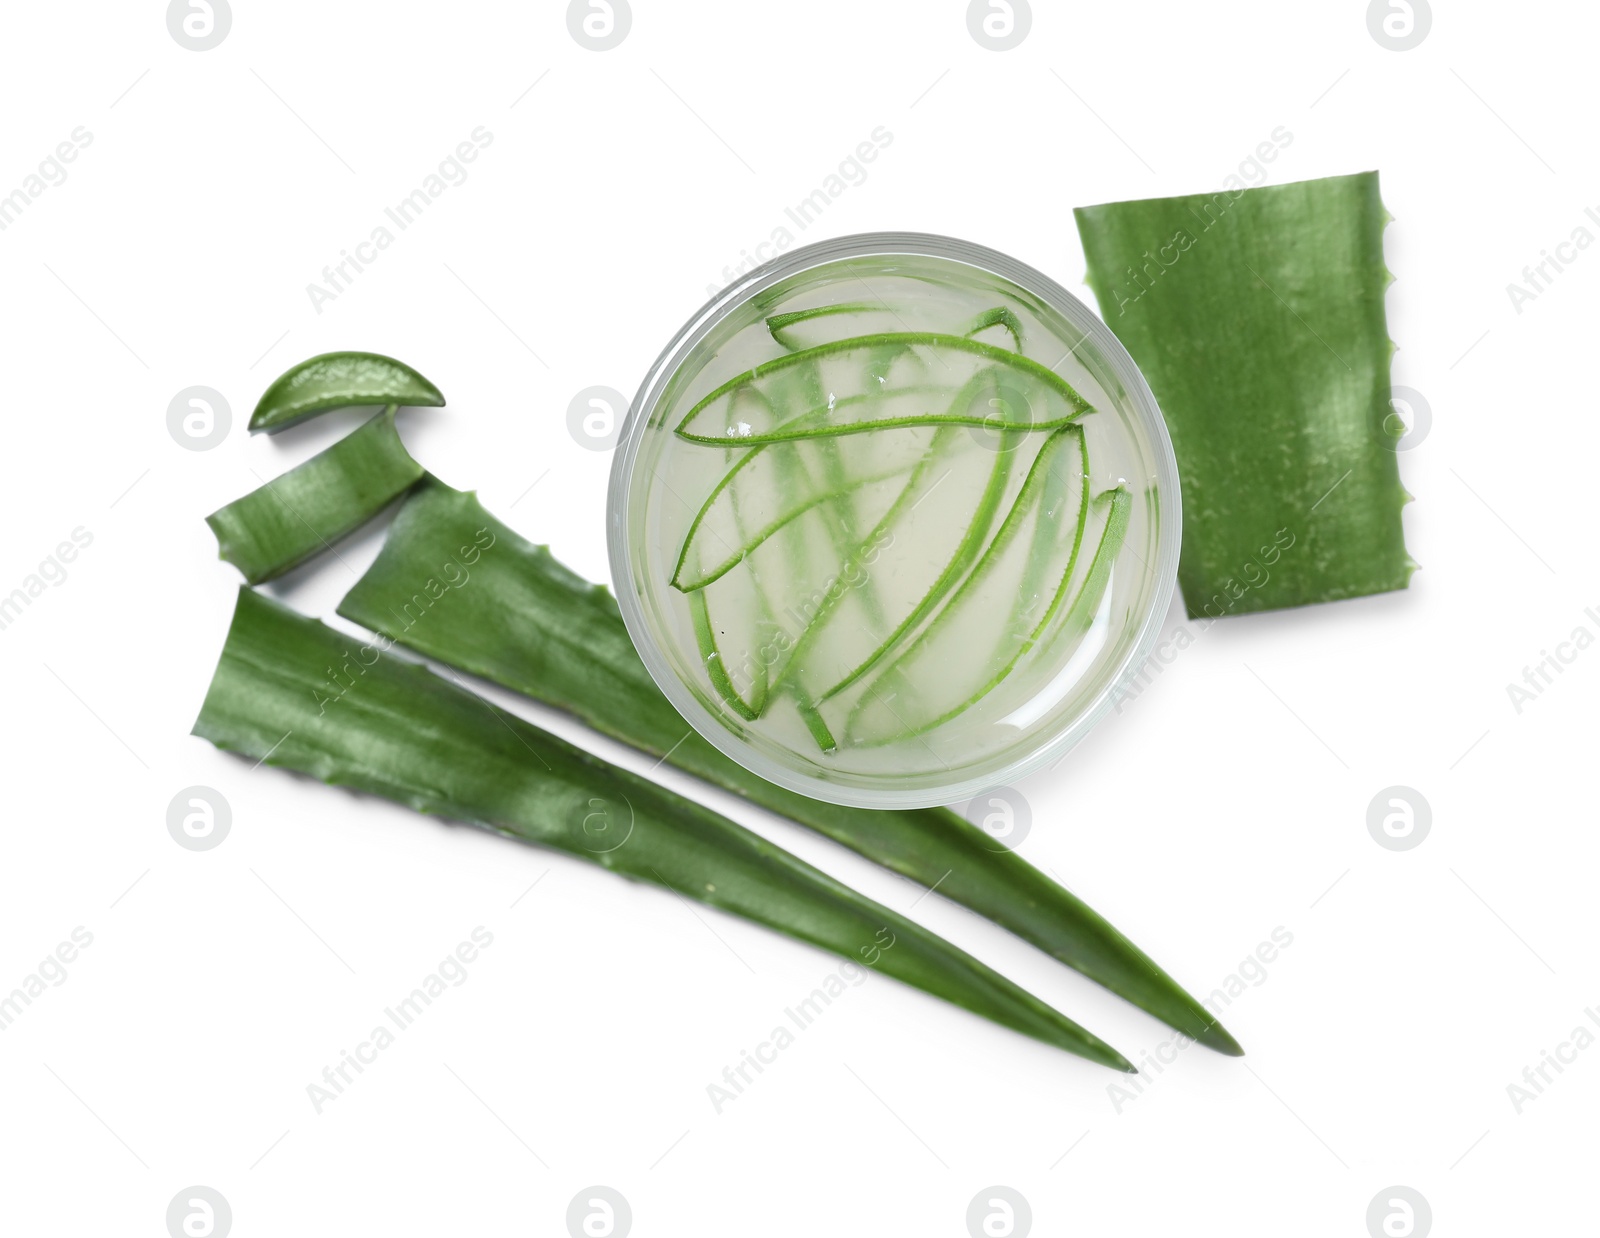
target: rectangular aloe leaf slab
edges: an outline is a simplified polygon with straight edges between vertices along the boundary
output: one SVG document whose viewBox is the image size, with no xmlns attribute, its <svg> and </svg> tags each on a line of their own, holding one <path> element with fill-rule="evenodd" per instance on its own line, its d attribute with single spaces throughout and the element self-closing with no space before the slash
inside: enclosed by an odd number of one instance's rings
<svg viewBox="0 0 1600 1238">
<path fill-rule="evenodd" d="M 1183 534 L 1179 578 L 1189 616 L 1219 617 L 1341 599 L 1405 588 L 1415 567 L 1404 547 L 1400 511 L 1408 498 L 1399 481 L 1390 398 L 1390 343 L 1383 294 L 1391 278 L 1383 262 L 1382 235 L 1387 219 L 1375 172 L 1278 186 L 1078 208 L 1075 213 L 1100 311 L 1147 378 L 1170 428 L 1182 480 Z"/>
</svg>

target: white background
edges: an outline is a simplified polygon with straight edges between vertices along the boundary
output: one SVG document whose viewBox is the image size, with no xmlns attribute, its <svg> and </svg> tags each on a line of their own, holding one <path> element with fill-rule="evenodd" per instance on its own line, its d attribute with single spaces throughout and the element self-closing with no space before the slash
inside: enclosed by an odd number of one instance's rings
<svg viewBox="0 0 1600 1238">
<path fill-rule="evenodd" d="M 1586 1050 L 1518 1114 L 1506 1090 L 1600 1005 L 1595 909 L 1594 706 L 1600 651 L 1586 651 L 1519 714 L 1506 688 L 1580 626 L 1600 635 L 1593 554 L 1595 249 L 1517 312 L 1506 287 L 1600 208 L 1594 153 L 1593 6 L 1438 4 L 1428 38 L 1404 53 L 1374 41 L 1363 2 L 1045 5 L 1015 51 L 980 48 L 958 3 L 634 4 L 632 32 L 610 52 L 579 47 L 558 4 L 236 3 L 229 37 L 205 53 L 180 48 L 148 1 L 7 7 L 0 89 L 0 195 L 16 188 L 79 125 L 94 140 L 0 237 L 6 431 L 0 594 L 20 585 L 80 525 L 94 540 L 0 637 L 8 809 L 0 871 L 0 992 L 16 985 L 80 925 L 94 941 L 0 1038 L 0 1146 L 8 1233 L 162 1234 L 173 1195 L 203 1183 L 230 1201 L 234 1234 L 561 1234 L 574 1193 L 604 1183 L 628 1198 L 635 1235 L 962 1234 L 973 1195 L 996 1183 L 1023 1193 L 1037 1234 L 1366 1235 L 1368 1202 L 1397 1183 L 1423 1194 L 1439 1235 L 1571 1232 L 1591 1223 L 1600 1048 Z M 300 357 L 362 347 L 406 358 L 445 388 L 449 408 L 403 413 L 402 434 L 421 461 L 591 578 L 606 579 L 602 516 L 609 458 L 568 435 L 567 402 L 591 384 L 631 391 L 675 328 L 879 125 L 894 141 L 799 241 L 880 228 L 950 233 L 1015 254 L 1089 299 L 1072 206 L 1218 188 L 1279 125 L 1294 135 L 1266 180 L 1382 170 L 1396 381 L 1426 395 L 1433 428 L 1402 460 L 1408 547 L 1423 569 L 1404 593 L 1218 623 L 1056 769 L 1025 781 L 1035 824 L 1021 851 L 1062 878 L 1196 992 L 1210 992 L 1281 925 L 1294 941 L 1225 1013 L 1245 1060 L 1188 1049 L 1119 1110 L 1107 1090 L 1119 1077 L 872 975 L 718 1115 L 705 1089 L 837 966 L 831 957 L 591 867 L 226 757 L 190 735 L 238 584 L 201 518 L 348 431 L 345 415 L 269 441 L 243 428 L 265 383 Z M 663 774 L 897 909 L 913 914 L 1138 1058 L 1168 1040 L 1165 1028 L 977 918 L 801 831 Z M 305 1088 L 478 925 L 495 935 L 471 973 L 319 1116 Z M 494 140 L 456 185 L 320 314 L 306 289 L 480 125 Z M 232 831 L 214 851 L 185 851 L 166 831 L 168 801 L 191 784 L 214 786 L 232 806 Z M 1386 851 L 1367 833 L 1368 802 L 1400 783 L 1432 804 L 1432 833 L 1413 851 Z M 187 451 L 167 433 L 168 401 L 198 383 L 227 397 L 232 430 L 214 451 Z M 377 549 L 375 530 L 274 591 L 325 615 Z M 578 730 L 502 693 L 496 699 L 569 735 Z"/>
</svg>

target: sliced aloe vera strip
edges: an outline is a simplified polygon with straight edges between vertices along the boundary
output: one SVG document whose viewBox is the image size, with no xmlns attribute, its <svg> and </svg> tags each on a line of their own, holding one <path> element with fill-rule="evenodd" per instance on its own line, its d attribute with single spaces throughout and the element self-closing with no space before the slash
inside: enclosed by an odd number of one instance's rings
<svg viewBox="0 0 1600 1238">
<path fill-rule="evenodd" d="M 974 958 L 715 812 L 589 754 L 411 663 L 381 651 L 332 703 L 317 700 L 327 690 L 328 668 L 349 662 L 360 642 L 242 587 L 233 622 L 194 732 L 222 749 L 401 803 L 422 812 L 459 820 L 572 855 L 768 927 L 875 969 L 1004 1026 L 1115 1069 L 1133 1070 L 1116 1050 Z"/>
<path fill-rule="evenodd" d="M 847 743 L 880 742 L 926 732 L 976 701 L 1004 677 L 1037 636 L 1049 600 L 1028 597 L 1048 576 L 1051 595 L 1071 576 L 1081 539 L 1081 507 L 1047 501 L 1073 482 L 1083 485 L 1083 437 L 1080 428 L 1068 427 L 1051 435 L 1041 448 L 1002 523 L 975 566 L 926 625 L 880 670 L 845 726 Z M 1022 618 L 1030 608 L 1036 617 Z M 864 727 L 863 717 L 877 725 Z"/>
<path fill-rule="evenodd" d="M 394 427 L 395 408 L 391 407 L 328 449 L 205 518 L 218 540 L 221 558 L 235 565 L 251 585 L 271 580 L 295 568 L 368 521 L 421 478 L 425 471 L 407 452 Z"/>
<path fill-rule="evenodd" d="M 1077 434 L 1077 467 L 1075 471 L 1064 467 L 1051 468 L 1045 478 L 1041 506 L 1041 515 L 1034 528 L 1033 544 L 1017 594 L 1013 623 L 1020 627 L 1036 623 L 1056 600 L 1059 584 L 1053 585 L 1047 581 L 1054 559 L 1051 550 L 1058 537 L 1061 515 L 1070 503 L 1075 516 L 1072 545 L 1063 579 L 1070 579 L 1078 564 L 1091 505 L 1091 474 L 1086 435 L 1080 429 Z"/>
<path fill-rule="evenodd" d="M 824 332 L 833 326 L 822 321 L 844 315 L 858 319 L 865 317 L 870 323 L 876 319 L 880 330 L 891 330 L 895 324 L 882 306 L 868 303 L 842 303 L 774 314 L 763 320 L 773 340 L 791 352 L 798 352 L 825 341 L 828 337 Z"/>
<path fill-rule="evenodd" d="M 831 838 L 872 860 L 987 917 L 1172 1026 L 1223 1053 L 1243 1052 L 1214 1016 L 1118 931 L 1074 895 L 960 816 L 946 809 L 872 811 L 824 803 L 778 787 L 724 755 L 679 716 L 639 658 L 610 591 L 574 573 L 485 511 L 476 497 L 429 479 L 408 498 L 390 529 L 380 555 L 338 606 L 340 615 L 422 654 L 572 714 L 599 731 Z M 442 564 L 455 564 L 456 586 L 441 577 Z"/>
<path fill-rule="evenodd" d="M 1076 217 L 1100 311 L 1149 381 L 1171 432 L 1182 485 L 1183 528 L 1179 578 L 1189 615 L 1214 617 L 1334 600 L 1406 587 L 1415 566 L 1405 550 L 1400 509 L 1409 498 L 1399 482 L 1390 397 L 1391 342 L 1385 320 L 1384 211 L 1376 172 L 1271 187 L 1079 208 Z"/>
<path fill-rule="evenodd" d="M 972 449 L 978 440 L 963 426 L 947 423 L 936 429 L 925 452 L 889 511 L 858 542 L 837 548 L 842 574 L 851 573 L 856 583 L 851 589 L 830 591 L 799 639 L 786 676 L 799 694 L 822 701 L 830 688 L 899 632 L 887 620 L 870 572 L 860 570 L 876 561 L 879 551 L 904 535 L 921 514 L 920 536 L 934 521 L 959 521 L 964 511 L 975 510 L 1006 457 L 1003 451 L 991 458 Z M 996 370 L 984 369 L 968 379 L 951 400 L 952 407 L 983 407 L 987 417 L 1007 418 L 1010 404 L 1003 400 L 997 410 L 980 398 L 986 389 L 1001 387 Z M 962 474 L 937 506 L 923 512 L 923 501 L 960 468 Z M 970 530 L 960 523 L 931 540 L 958 545 Z M 936 589 L 940 575 L 935 564 L 921 588 Z M 972 485 L 967 472 L 976 472 L 977 486 Z M 969 494 L 971 507 L 962 507 Z"/>
<path fill-rule="evenodd" d="M 989 418 L 960 405 L 913 400 L 912 408 L 897 402 L 902 394 L 891 390 L 876 393 L 880 397 L 843 406 L 855 419 L 832 419 L 819 422 L 762 424 L 732 419 L 724 407 L 720 422 L 716 412 L 737 390 L 794 368 L 846 355 L 856 356 L 892 345 L 930 349 L 1012 371 L 1019 380 L 1031 380 L 1049 398 L 1041 399 L 1030 424 L 1019 427 L 1038 431 L 1060 428 L 1093 410 L 1091 406 L 1057 373 L 1021 354 L 964 336 L 922 332 L 886 332 L 827 343 L 764 362 L 716 388 L 685 413 L 675 432 L 687 441 L 726 447 L 732 441 L 749 445 L 798 437 L 811 438 L 852 434 L 902 426 L 944 424 L 983 426 Z M 952 381 L 961 382 L 966 375 L 958 373 Z"/>
<path fill-rule="evenodd" d="M 1081 580 L 1074 581 L 1079 546 L 1076 542 L 1049 606 L 1034 627 L 1014 643 L 1007 656 L 978 673 L 976 687 L 970 679 L 963 680 L 952 668 L 971 664 L 960 643 L 982 638 L 969 624 L 961 626 L 961 614 L 942 615 L 923 633 L 928 639 L 873 681 L 847 721 L 846 742 L 853 746 L 875 746 L 923 735 L 969 709 L 993 692 L 1035 648 L 1068 646 L 1083 637 L 1099 607 L 1128 526 L 1132 494 L 1123 486 L 1096 497 L 1095 506 L 1105 510 L 1105 522 L 1095 551 Z M 1077 588 L 1071 604 L 1063 606 L 1073 584 Z"/>
<path fill-rule="evenodd" d="M 359 406 L 441 406 L 446 398 L 428 379 L 406 364 L 381 354 L 361 352 L 334 352 L 310 358 L 280 375 L 262 394 L 249 423 L 250 432 L 276 433 L 302 420 L 336 408 Z"/>
<path fill-rule="evenodd" d="M 768 680 L 766 668 L 759 660 L 753 660 L 747 670 L 742 661 L 736 661 L 734 670 L 730 671 L 728 658 L 723 653 L 723 642 L 718 639 L 719 632 L 710 615 L 709 600 L 704 592 L 696 592 L 689 596 L 689 608 L 696 641 L 709 681 L 720 698 L 745 720 L 752 721 L 761 715 L 767 698 Z M 748 674 L 742 689 L 733 677 L 742 673 Z"/>
<path fill-rule="evenodd" d="M 824 702 L 844 691 L 868 673 L 899 646 L 932 613 L 942 600 L 963 578 L 982 552 L 1005 493 L 1011 470 L 1010 455 L 1022 438 L 1019 432 L 1008 430 L 1001 434 L 987 482 L 975 506 L 971 508 L 966 529 L 934 581 L 920 599 L 885 638 L 861 661 L 817 697 L 818 702 Z"/>
<path fill-rule="evenodd" d="M 786 444 L 754 449 L 723 479 L 751 476 L 751 484 L 741 489 L 736 481 L 727 487 L 723 526 L 697 523 L 689 535 L 700 545 L 713 542 L 734 556 L 729 562 L 743 568 L 732 575 L 723 569 L 689 591 L 693 631 L 713 690 L 746 721 L 761 716 L 795 646 L 791 629 L 809 592 L 815 591 L 819 563 L 827 563 L 826 549 L 813 544 L 822 526 L 832 527 L 837 515 L 823 513 L 823 503 L 835 501 L 825 493 L 818 499 L 818 482 L 800 458 L 800 444 Z M 780 517 L 752 534 L 750 518 L 737 500 L 747 491 L 762 512 L 778 511 Z M 821 734 L 819 718 L 806 719 L 814 734 Z M 727 537 L 740 539 L 739 546 L 727 546 Z"/>
<path fill-rule="evenodd" d="M 869 614 L 854 587 L 827 592 L 808 617 L 778 686 L 788 686 L 805 700 L 821 694 L 886 639 L 898 617 L 886 618 L 881 607 Z M 839 578 L 848 582 L 870 582 L 869 566 L 878 558 L 878 548 L 894 543 L 898 531 L 902 536 L 934 489 L 946 483 L 959 462 L 969 466 L 950 490 L 980 495 L 991 476 L 989 468 L 972 469 L 972 462 L 989 465 L 969 452 L 963 462 L 963 449 L 969 447 L 960 428 L 947 426 L 935 430 L 925 455 L 908 478 L 887 514 L 864 536 L 840 553 Z M 966 530 L 957 511 L 953 525 L 941 534 L 954 544 Z M 930 564 L 920 587 L 931 588 L 937 579 L 937 564 Z M 953 508 L 934 508 L 928 515 L 949 522 Z M 835 631 L 845 634 L 836 640 Z"/>
<path fill-rule="evenodd" d="M 1014 312 L 1007 307 L 999 306 L 984 311 L 975 317 L 962 333 L 969 337 L 975 337 L 998 327 L 1009 335 L 1016 350 L 1021 351 L 1023 329 L 1021 321 Z"/>
<path fill-rule="evenodd" d="M 799 443 L 774 444 L 745 455 L 723 476 L 690 524 L 670 584 L 684 593 L 701 589 L 721 578 L 787 525 L 818 508 L 848 501 L 855 519 L 877 520 L 887 511 L 898 488 L 886 485 L 911 472 L 928 441 L 912 432 L 891 433 L 879 443 L 892 443 L 888 462 L 873 462 L 877 467 L 864 473 L 859 467 L 866 462 L 860 455 L 843 461 L 825 482 L 806 471 L 790 485 L 780 484 L 780 477 L 795 476 Z"/>
</svg>

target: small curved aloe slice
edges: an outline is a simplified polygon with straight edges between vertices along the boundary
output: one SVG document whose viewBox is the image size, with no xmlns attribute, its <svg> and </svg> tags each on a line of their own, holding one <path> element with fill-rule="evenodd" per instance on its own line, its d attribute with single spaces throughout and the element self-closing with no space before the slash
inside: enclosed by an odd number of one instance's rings
<svg viewBox="0 0 1600 1238">
<path fill-rule="evenodd" d="M 1131 510 L 1131 493 L 1123 486 L 1097 496 L 1093 505 L 1105 514 L 1097 548 L 1080 580 L 1075 569 L 1079 562 L 1084 524 L 1074 519 L 1077 532 L 1071 541 L 1062 540 L 1064 563 L 1044 614 L 1029 627 L 994 630 L 993 616 L 984 609 L 1014 575 L 1026 576 L 1031 568 L 1031 555 L 1019 565 L 1014 536 L 1028 521 L 1026 512 L 1014 526 L 1009 517 L 984 560 L 958 593 L 899 659 L 872 682 L 846 723 L 846 742 L 858 746 L 886 744 L 926 733 L 967 710 L 992 693 L 1037 646 L 1075 643 L 1088 629 L 1105 594 L 1117 554 L 1125 537 Z M 974 648 L 992 651 L 987 661 L 971 656 Z M 974 673 L 964 677 L 958 672 L 961 666 L 974 667 Z M 1075 586 L 1076 594 L 1069 606 L 1065 602 Z M 1046 523 L 1041 512 L 1035 530 Z M 1028 481 L 1036 482 L 1037 467 Z"/>
<path fill-rule="evenodd" d="M 275 433 L 312 416 L 338 408 L 357 406 L 440 406 L 446 402 L 442 393 L 418 371 L 393 358 L 373 353 L 348 351 L 323 354 L 300 363 L 278 377 L 263 394 L 252 415 L 248 430 Z"/>
<path fill-rule="evenodd" d="M 733 413 L 731 399 L 738 391 L 799 367 L 842 359 L 858 361 L 879 354 L 889 346 L 929 350 L 943 360 L 946 373 L 958 362 L 966 367 L 947 378 L 943 390 L 970 377 L 981 366 L 1005 369 L 1023 397 L 1019 402 L 1030 415 L 1018 428 L 1039 431 L 1061 428 L 1092 411 L 1092 406 L 1053 370 L 1018 353 L 964 336 L 925 332 L 881 332 L 818 345 L 762 363 L 716 388 L 691 407 L 674 431 L 686 441 L 721 447 L 861 433 L 896 427 L 949 424 L 982 427 L 993 422 L 992 414 L 959 402 L 932 404 L 920 389 L 889 388 L 866 392 L 851 392 L 796 417 L 748 420 Z"/>
<path fill-rule="evenodd" d="M 394 427 L 394 406 L 321 453 L 207 517 L 207 522 L 218 539 L 221 558 L 234 564 L 251 584 L 265 582 L 288 572 L 364 524 L 423 477 L 425 471 L 407 452 Z"/>
<path fill-rule="evenodd" d="M 859 316 L 885 313 L 882 307 L 863 303 L 842 303 L 780 313 L 767 317 L 764 321 L 774 341 L 794 353 L 813 346 L 827 337 L 815 337 L 809 328 L 819 320 L 842 315 Z"/>
<path fill-rule="evenodd" d="M 963 334 L 969 337 L 976 337 L 995 328 L 999 328 L 1009 335 L 1016 350 L 1021 351 L 1023 329 L 1021 321 L 1013 311 L 1003 305 L 983 311 L 968 324 Z"/>
</svg>

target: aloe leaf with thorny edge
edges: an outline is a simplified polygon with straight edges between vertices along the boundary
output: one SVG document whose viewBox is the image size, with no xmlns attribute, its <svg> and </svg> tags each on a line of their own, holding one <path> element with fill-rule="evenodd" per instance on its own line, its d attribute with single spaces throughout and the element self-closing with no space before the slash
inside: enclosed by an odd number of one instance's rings
<svg viewBox="0 0 1600 1238">
<path fill-rule="evenodd" d="M 880 392 L 876 399 L 860 401 L 867 418 L 858 421 L 830 420 L 800 422 L 798 418 L 763 428 L 726 420 L 718 433 L 698 423 L 718 402 L 761 379 L 840 354 L 873 350 L 890 345 L 934 348 L 967 355 L 1034 380 L 1066 406 L 1019 429 L 1052 430 L 1077 420 L 1094 409 L 1062 378 L 1046 366 L 1015 352 L 965 336 L 926 332 L 887 332 L 849 338 L 794 352 L 760 364 L 720 385 L 687 411 L 674 432 L 687 441 L 713 446 L 752 445 L 794 438 L 835 437 L 903 426 L 951 424 L 982 427 L 992 422 L 992 415 L 974 413 L 955 405 L 937 411 L 909 410 L 891 415 L 870 416 L 876 408 L 879 413 L 895 392 Z"/>
<path fill-rule="evenodd" d="M 395 406 L 390 408 L 320 454 L 206 517 L 217 539 L 221 558 L 235 565 L 251 585 L 271 580 L 295 568 L 372 518 L 425 474 L 406 450 L 394 427 Z"/>
<path fill-rule="evenodd" d="M 1137 947 L 1083 902 L 950 809 L 867 811 L 817 801 L 776 786 L 728 758 L 684 721 L 652 679 L 633 646 L 611 592 L 566 569 L 543 547 L 530 544 L 483 509 L 475 497 L 429 479 L 402 506 L 379 557 L 338 606 L 341 615 L 423 654 L 567 712 L 602 732 L 839 842 L 872 860 L 983 915 L 1171 1026 L 1226 1054 L 1243 1052 L 1216 1019 Z M 476 552 L 478 538 L 492 540 L 492 549 Z"/>
<path fill-rule="evenodd" d="M 875 969 L 1016 1031 L 1115 1069 L 1134 1069 L 1116 1050 L 968 954 L 720 815 L 569 744 L 418 666 L 241 587 L 233 623 L 193 733 L 228 751 L 437 814 L 552 848 L 748 919 Z M 350 681 L 334 699 L 322 698 L 330 666 L 351 665 Z"/>
<path fill-rule="evenodd" d="M 265 431 L 271 435 L 307 418 L 337 408 L 357 406 L 437 406 L 445 404 L 443 393 L 415 369 L 390 357 L 367 352 L 336 352 L 313 357 L 292 367 L 273 382 L 262 395 L 249 422 L 250 432 Z"/>
<path fill-rule="evenodd" d="M 1347 598 L 1406 587 L 1415 565 L 1405 550 L 1400 509 L 1408 499 L 1398 477 L 1390 382 L 1391 344 L 1385 318 L 1384 211 L 1376 172 L 1269 187 L 1079 208 L 1075 215 L 1102 315 L 1148 379 L 1171 432 L 1182 484 L 1183 526 L 1179 578 L 1189 616 L 1217 617 Z"/>
</svg>

